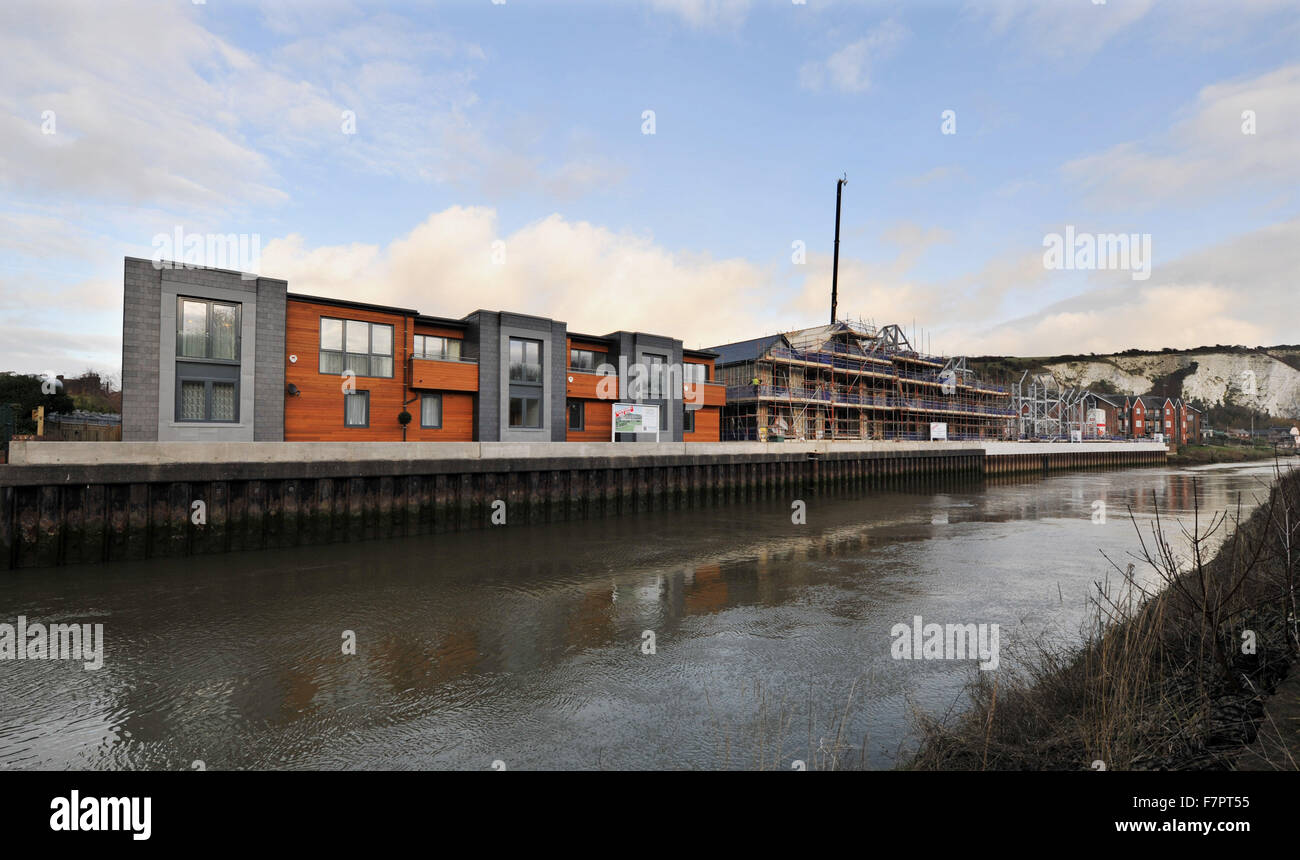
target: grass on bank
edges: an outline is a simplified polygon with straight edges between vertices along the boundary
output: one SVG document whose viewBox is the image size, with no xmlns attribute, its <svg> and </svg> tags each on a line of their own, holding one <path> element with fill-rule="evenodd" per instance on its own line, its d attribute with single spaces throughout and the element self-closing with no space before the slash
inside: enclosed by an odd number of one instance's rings
<svg viewBox="0 0 1300 860">
<path fill-rule="evenodd" d="M 967 687 L 971 707 L 958 716 L 938 719 L 919 716 L 922 743 L 906 766 L 913 769 L 1198 769 L 1231 767 L 1232 757 L 1253 739 L 1265 697 L 1286 673 L 1300 646 L 1296 620 L 1296 579 L 1300 561 L 1300 470 L 1278 475 L 1264 503 L 1244 522 L 1239 509 L 1205 518 L 1198 508 L 1191 523 L 1174 525 L 1158 514 L 1146 534 L 1136 525 L 1143 544 L 1137 562 L 1154 570 L 1158 584 L 1146 590 L 1136 581 L 1134 564 L 1116 564 L 1115 589 L 1098 582 L 1093 615 L 1081 650 L 1038 641 L 1002 664 L 1025 668 L 981 675 Z M 1186 558 L 1176 553 L 1167 535 L 1176 527 L 1189 542 Z M 1204 557 L 1217 533 L 1232 529 L 1213 558 Z"/>
<path fill-rule="evenodd" d="M 1169 454 L 1167 462 L 1171 465 L 1198 465 L 1271 460 L 1279 454 L 1272 445 L 1197 445 L 1180 445 L 1177 451 Z"/>
</svg>

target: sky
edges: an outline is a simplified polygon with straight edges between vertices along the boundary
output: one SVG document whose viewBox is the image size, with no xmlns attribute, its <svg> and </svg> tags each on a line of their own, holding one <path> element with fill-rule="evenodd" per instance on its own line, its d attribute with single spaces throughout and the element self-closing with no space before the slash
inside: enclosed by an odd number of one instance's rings
<svg viewBox="0 0 1300 860">
<path fill-rule="evenodd" d="M 844 175 L 838 316 L 900 326 L 935 353 L 1032 355 L 1300 342 L 1295 310 L 1300 259 L 1300 0 L 1067 0 L 897 3 L 769 0 L 524 0 L 370 4 L 353 0 L 83 0 L 5 0 L 0 22 L 0 370 L 67 373 L 120 370 L 123 257 L 154 257 L 164 236 L 240 235 L 261 252 L 244 267 L 289 282 L 289 290 L 461 316 L 480 308 L 547 315 L 584 334 L 635 329 L 679 338 L 700 348 L 822 323 L 828 320 L 836 181 Z M 1088 236 L 1126 236 L 1134 255 L 1081 257 Z M 1074 238 L 1069 269 L 1047 255 L 1053 236 Z"/>
</svg>

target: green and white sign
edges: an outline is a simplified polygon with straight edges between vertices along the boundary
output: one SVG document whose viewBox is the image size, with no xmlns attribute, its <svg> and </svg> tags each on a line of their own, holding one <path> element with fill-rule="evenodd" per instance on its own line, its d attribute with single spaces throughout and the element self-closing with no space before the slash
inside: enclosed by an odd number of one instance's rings
<svg viewBox="0 0 1300 860">
<path fill-rule="evenodd" d="M 658 442 L 659 426 L 659 406 L 654 405 L 617 402 L 613 404 L 612 442 L 616 433 L 654 433 Z"/>
</svg>

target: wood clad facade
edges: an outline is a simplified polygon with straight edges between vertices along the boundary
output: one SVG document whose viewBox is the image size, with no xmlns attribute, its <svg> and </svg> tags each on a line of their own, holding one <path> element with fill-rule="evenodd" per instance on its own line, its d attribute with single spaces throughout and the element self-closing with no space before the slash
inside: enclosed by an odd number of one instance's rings
<svg viewBox="0 0 1300 860">
<path fill-rule="evenodd" d="M 612 433 L 612 400 L 600 397 L 598 387 L 604 377 L 600 374 L 570 369 L 566 372 L 566 397 L 569 404 L 580 402 L 583 413 L 583 425 L 581 429 L 571 428 L 566 410 L 566 441 L 610 441 Z M 690 432 L 683 432 L 683 441 L 694 442 L 720 441 L 721 432 L 721 408 L 725 401 L 725 387 L 713 383 L 714 359 L 684 355 L 682 363 L 706 366 L 706 384 L 687 383 L 683 384 L 683 398 L 688 401 L 697 398 L 702 407 L 695 411 L 695 429 Z M 608 346 L 590 339 L 568 338 L 569 349 L 587 349 L 597 353 L 597 364 L 608 362 Z M 623 391 L 617 390 L 617 395 L 622 397 Z"/>
<path fill-rule="evenodd" d="M 609 442 L 612 434 L 612 401 L 599 398 L 598 387 L 605 377 L 601 374 L 576 370 L 571 367 L 570 355 L 566 355 L 566 412 L 565 417 L 566 441 Z M 609 345 L 598 340 L 568 337 L 567 342 L 568 350 L 580 349 L 594 352 L 597 367 L 609 362 Z M 575 401 L 580 403 L 583 414 L 583 429 L 576 430 L 571 427 L 568 410 Z M 618 394 L 618 382 L 615 376 L 612 386 L 606 386 L 606 390 L 611 389 Z"/>
<path fill-rule="evenodd" d="M 404 435 L 408 441 L 473 441 L 473 422 L 478 366 L 468 362 L 448 362 L 411 358 L 415 333 L 463 338 L 462 330 L 417 324 L 413 313 L 290 297 L 286 306 L 286 385 L 294 385 L 299 393 L 285 398 L 285 441 L 402 441 L 403 429 L 398 417 L 404 408 L 413 415 Z M 368 392 L 368 427 L 345 426 L 343 377 L 338 373 L 320 371 L 321 318 L 349 320 L 393 326 L 391 377 L 355 376 L 355 392 Z M 441 427 L 421 427 L 421 395 L 441 396 Z"/>
<path fill-rule="evenodd" d="M 721 414 L 725 399 L 725 386 L 716 384 L 714 359 L 683 354 L 683 364 L 705 365 L 705 378 L 709 382 L 702 385 L 688 383 L 684 385 L 684 397 L 689 401 L 694 400 L 702 405 L 695 411 L 695 424 L 693 432 L 683 432 L 683 442 L 715 442 L 721 439 Z"/>
<path fill-rule="evenodd" d="M 474 360 L 447 360 L 414 356 L 415 335 L 426 335 L 461 340 L 461 356 L 477 354 L 465 341 L 466 329 L 455 321 L 418 315 L 415 311 L 290 295 L 286 305 L 285 382 L 297 392 L 286 396 L 284 440 L 293 441 L 475 441 L 480 369 Z M 321 372 L 321 325 L 324 318 L 392 326 L 392 375 L 382 377 L 357 375 L 353 381 L 355 392 L 368 395 L 368 423 L 364 426 L 346 426 L 344 376 L 339 372 Z M 570 355 L 565 355 L 566 411 L 557 419 L 565 422 L 567 441 L 610 441 L 613 400 L 622 394 L 615 375 L 613 388 L 601 385 L 604 375 L 571 368 Z M 705 365 L 709 383 L 698 386 L 701 409 L 694 410 L 695 430 L 683 434 L 684 441 L 719 441 L 725 388 L 713 382 L 713 359 L 686 355 L 682 363 Z M 567 348 L 594 351 L 596 365 L 610 363 L 611 346 L 598 337 L 567 337 Z M 569 407 L 581 408 L 582 429 L 569 429 Z M 404 431 L 398 417 L 404 409 L 413 416 Z M 439 398 L 438 408 L 422 409 L 424 398 Z M 422 426 L 425 415 L 438 417 L 441 426 Z M 683 395 L 695 398 L 697 384 L 684 384 Z"/>
<path fill-rule="evenodd" d="M 298 394 L 286 396 L 284 441 L 401 441 L 402 435 L 397 416 L 401 412 L 405 392 L 400 363 L 405 353 L 399 345 L 411 335 L 409 321 L 402 315 L 289 298 L 286 307 L 286 384 L 297 387 Z M 344 378 L 338 373 L 322 373 L 320 365 L 321 319 L 327 318 L 393 325 L 393 375 L 389 378 L 355 377 L 355 391 L 369 394 L 369 427 L 344 427 Z"/>
</svg>

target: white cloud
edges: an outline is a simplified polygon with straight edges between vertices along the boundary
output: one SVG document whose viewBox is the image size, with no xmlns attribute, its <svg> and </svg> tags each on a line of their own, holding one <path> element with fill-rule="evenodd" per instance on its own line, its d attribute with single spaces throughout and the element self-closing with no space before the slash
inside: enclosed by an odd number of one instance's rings
<svg viewBox="0 0 1300 860">
<path fill-rule="evenodd" d="M 54 0 L 43 4 L 0 4 L 0 80 L 23 82 L 0 92 L 0 188 L 42 200 L 65 194 L 81 202 L 110 201 L 120 205 L 174 207 L 207 214 L 244 207 L 273 207 L 289 198 L 277 165 L 323 154 L 350 161 L 363 170 L 418 179 L 442 156 L 435 133 L 437 120 L 476 105 L 473 68 L 484 59 L 482 49 L 438 32 L 420 31 L 396 16 L 379 14 L 340 24 L 324 33 L 320 22 L 281 23 L 294 37 L 256 56 L 205 28 L 205 7 L 178 3 L 89 4 Z M 358 134 L 343 134 L 343 111 L 355 112 Z M 42 133 L 44 111 L 54 111 L 56 134 Z"/>
<path fill-rule="evenodd" d="M 1166 132 L 1149 140 L 1120 143 L 1104 152 L 1071 161 L 1062 167 L 1066 179 L 1078 185 L 1095 205 L 1134 208 L 1244 192 L 1270 196 L 1300 182 L 1300 64 L 1292 65 L 1246 80 L 1216 84 L 1202 89 L 1185 117 Z M 1243 111 L 1254 111 L 1255 134 L 1243 133 Z"/>
<path fill-rule="evenodd" d="M 677 16 L 692 27 L 699 29 L 733 29 L 744 22 L 752 4 L 751 0 L 650 0 L 651 7 L 657 11 Z"/>
<path fill-rule="evenodd" d="M 271 242 L 262 249 L 262 273 L 288 279 L 291 291 L 343 297 L 417 309 L 430 314 L 458 317 L 480 308 L 530 313 L 565 320 L 573 330 L 600 333 L 626 328 L 675 336 L 696 347 L 750 336 L 769 310 L 763 293 L 772 287 L 774 274 L 744 260 L 717 260 L 708 256 L 672 253 L 650 239 L 552 215 L 507 234 L 500 233 L 494 209 L 454 207 L 429 216 L 424 222 L 382 248 L 369 245 L 310 248 L 300 236 Z M 493 263 L 493 242 L 504 241 L 505 264 Z"/>
<path fill-rule="evenodd" d="M 890 56 L 905 36 L 905 30 L 894 21 L 885 21 L 865 36 L 840 48 L 823 61 L 808 61 L 799 70 L 799 82 L 805 89 L 819 90 L 826 86 L 848 93 L 864 92 L 872 86 L 871 74 L 874 65 Z"/>
<path fill-rule="evenodd" d="M 0 133 L 7 143 L 0 151 L 0 185 L 45 199 L 65 193 L 83 199 L 111 198 L 132 204 L 164 200 L 204 209 L 235 203 L 272 204 L 285 199 L 269 161 L 246 141 L 237 125 L 224 118 L 232 79 L 252 91 L 274 89 L 275 80 L 257 71 L 248 58 L 197 26 L 178 4 L 120 5 L 50 3 L 37 5 L 5 4 L 0 11 L 0 80 L 24 82 L 20 91 L 9 87 L 0 99 Z M 56 134 L 43 134 L 42 114 L 53 110 Z M 305 94 L 296 90 L 282 95 L 300 100 Z"/>
<path fill-rule="evenodd" d="M 1055 58 L 1092 54 L 1135 24 L 1146 18 L 1156 4 L 1156 0 L 1117 0 L 1105 3 L 1095 3 L 1084 0 L 970 0 L 965 10 L 970 17 L 985 19 L 994 34 L 1007 37 L 1031 55 Z"/>
<path fill-rule="evenodd" d="M 1133 348 L 1157 349 L 1222 344 L 1267 345 L 1296 342 L 1293 314 L 1284 311 L 1296 302 L 1295 272 L 1300 270 L 1300 220 L 1293 220 L 1233 238 L 1215 246 L 1156 267 L 1149 282 L 1142 285 L 1123 283 L 1125 273 L 1095 278 L 1092 287 L 1077 296 L 985 330 L 953 328 L 950 334 L 958 349 L 985 354 L 1051 355 L 1068 353 L 1109 352 Z"/>
</svg>

